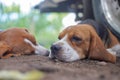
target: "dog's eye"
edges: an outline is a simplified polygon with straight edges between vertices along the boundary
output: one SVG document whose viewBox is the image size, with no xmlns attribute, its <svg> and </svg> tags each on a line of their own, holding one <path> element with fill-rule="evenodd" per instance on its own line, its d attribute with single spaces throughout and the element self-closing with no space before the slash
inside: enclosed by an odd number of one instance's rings
<svg viewBox="0 0 120 80">
<path fill-rule="evenodd" d="M 29 33 L 29 32 L 26 28 L 25 31 Z"/>
<path fill-rule="evenodd" d="M 82 40 L 82 39 L 76 36 L 73 36 L 71 40 L 77 42 L 81 42 Z"/>
</svg>

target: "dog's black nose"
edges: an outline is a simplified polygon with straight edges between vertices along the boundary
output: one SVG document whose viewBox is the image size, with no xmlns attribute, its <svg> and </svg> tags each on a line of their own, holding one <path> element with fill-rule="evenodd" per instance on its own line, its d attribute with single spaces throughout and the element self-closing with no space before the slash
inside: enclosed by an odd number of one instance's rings
<svg viewBox="0 0 120 80">
<path fill-rule="evenodd" d="M 49 56 L 50 51 L 47 50 L 45 54 L 45 56 Z"/>
<path fill-rule="evenodd" d="M 61 50 L 62 47 L 59 45 L 53 45 L 52 44 L 51 49 L 53 52 L 59 52 L 57 51 Z"/>
</svg>

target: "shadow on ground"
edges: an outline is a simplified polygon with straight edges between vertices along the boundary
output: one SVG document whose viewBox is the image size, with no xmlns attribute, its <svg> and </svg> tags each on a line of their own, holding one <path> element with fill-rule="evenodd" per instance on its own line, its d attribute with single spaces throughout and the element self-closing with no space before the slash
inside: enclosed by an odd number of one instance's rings
<svg viewBox="0 0 120 80">
<path fill-rule="evenodd" d="M 36 55 L 32 55 L 30 56 L 25 56 L 15 57 L 7 59 L 1 59 L 0 62 L 0 70 L 18 70 L 22 72 L 26 72 L 32 70 L 37 70 L 41 71 L 45 73 L 45 77 L 41 80 L 120 80 L 120 59 L 117 59 L 117 63 L 114 64 L 110 63 L 105 64 L 103 63 L 98 62 L 100 61 L 87 60 L 83 60 L 70 63 L 66 63 L 62 62 L 55 60 L 57 61 L 50 60 L 49 58 L 41 56 Z"/>
</svg>

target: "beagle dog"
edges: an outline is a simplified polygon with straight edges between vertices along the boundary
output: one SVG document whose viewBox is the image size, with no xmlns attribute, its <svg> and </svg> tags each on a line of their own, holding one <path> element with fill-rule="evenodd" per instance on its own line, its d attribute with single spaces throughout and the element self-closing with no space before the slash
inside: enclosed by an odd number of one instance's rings
<svg viewBox="0 0 120 80">
<path fill-rule="evenodd" d="M 7 30 L 1 31 L 0 32 L 0 58 L 8 58 L 13 56 L 28 55 L 35 53 L 35 54 L 44 55 L 48 55 L 49 53 L 49 51 L 45 48 L 36 43 L 35 37 L 31 34 L 29 32 L 27 29 L 19 28 L 12 28 Z"/>
<path fill-rule="evenodd" d="M 59 35 L 59 41 L 55 42 L 51 47 L 51 52 L 49 56 L 51 58 L 56 58 L 62 61 L 69 62 L 87 58 L 88 59 L 92 59 L 104 61 L 115 63 L 116 61 L 116 55 L 117 51 L 120 52 L 120 47 L 118 39 L 111 33 L 109 29 L 105 27 L 100 25 L 96 22 L 92 20 L 86 20 L 84 21 L 83 21 L 79 24 L 67 27 L 67 28 L 62 31 Z"/>
</svg>

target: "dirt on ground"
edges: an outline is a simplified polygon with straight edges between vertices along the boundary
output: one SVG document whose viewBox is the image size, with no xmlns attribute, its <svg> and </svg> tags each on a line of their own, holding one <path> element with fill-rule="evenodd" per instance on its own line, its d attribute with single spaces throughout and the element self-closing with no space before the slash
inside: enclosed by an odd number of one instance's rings
<svg viewBox="0 0 120 80">
<path fill-rule="evenodd" d="M 63 62 L 56 60 L 51 60 L 47 57 L 35 55 L 31 55 L 29 56 L 25 56 L 15 57 L 7 59 L 0 59 L 0 70 L 18 70 L 22 72 L 25 72 L 33 70 L 37 70 L 42 71 L 45 75 L 43 79 L 41 80 L 120 80 L 120 59 L 117 59 L 117 62 L 114 64 L 110 63 L 106 63 L 94 60 L 82 60 L 74 62 L 68 63 Z"/>
</svg>

